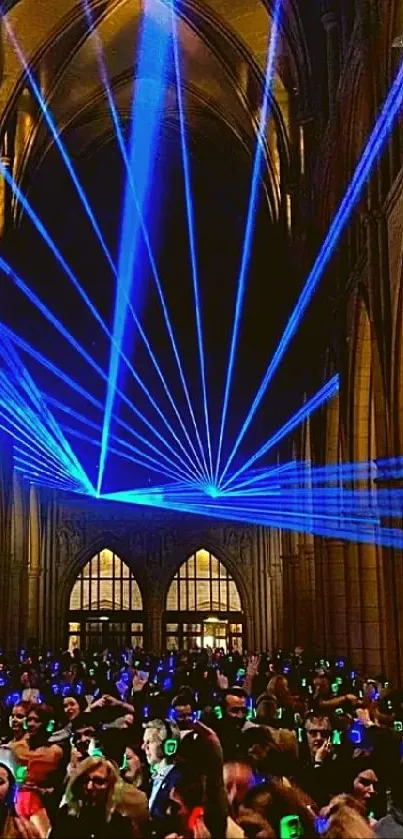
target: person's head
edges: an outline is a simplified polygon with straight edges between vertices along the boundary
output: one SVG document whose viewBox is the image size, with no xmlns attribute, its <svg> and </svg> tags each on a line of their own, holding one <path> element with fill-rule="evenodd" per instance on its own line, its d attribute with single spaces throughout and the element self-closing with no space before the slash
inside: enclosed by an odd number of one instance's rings
<svg viewBox="0 0 403 839">
<path fill-rule="evenodd" d="M 156 765 L 164 760 L 170 763 L 174 757 L 180 741 L 180 733 L 175 723 L 169 723 L 164 720 L 156 719 L 147 724 L 144 731 L 143 740 L 143 747 L 147 761 L 151 767 Z"/>
<path fill-rule="evenodd" d="M 289 700 L 290 696 L 289 691 L 288 682 L 285 676 L 279 674 L 272 677 L 269 682 L 267 686 L 267 695 L 275 697 L 279 705 L 286 704 Z"/>
<path fill-rule="evenodd" d="M 11 807 L 13 803 L 15 795 L 15 778 L 10 768 L 4 763 L 0 763 L 0 807 L 6 806 Z"/>
<path fill-rule="evenodd" d="M 27 715 L 27 729 L 30 740 L 42 739 L 46 739 L 51 733 L 54 715 L 53 709 L 44 704 L 31 705 Z"/>
<path fill-rule="evenodd" d="M 72 744 L 76 750 L 80 753 L 82 757 L 86 757 L 88 754 L 88 750 L 91 742 L 94 738 L 96 734 L 96 730 L 91 721 L 90 715 L 82 714 L 74 719 L 72 738 Z"/>
<path fill-rule="evenodd" d="M 231 761 L 224 764 L 223 771 L 224 784 L 231 813 L 236 816 L 247 792 L 253 786 L 254 780 L 253 771 L 250 765 L 244 762 Z"/>
<path fill-rule="evenodd" d="M 360 801 L 365 807 L 368 812 L 371 808 L 371 805 L 375 798 L 377 792 L 378 778 L 373 768 L 369 759 L 364 757 L 358 757 L 352 761 L 352 769 L 353 781 L 351 790 L 353 797 Z"/>
<path fill-rule="evenodd" d="M 256 703 L 256 723 L 261 725 L 274 726 L 276 722 L 277 700 L 274 695 L 262 694 L 258 699 Z"/>
<path fill-rule="evenodd" d="M 22 734 L 25 730 L 25 726 L 28 713 L 31 707 L 30 703 L 21 701 L 21 702 L 15 704 L 12 708 L 9 721 L 11 730 L 12 730 L 14 737 Z"/>
<path fill-rule="evenodd" d="M 27 689 L 31 687 L 30 678 L 30 674 L 28 670 L 21 672 L 20 680 L 20 684 L 23 689 Z"/>
<path fill-rule="evenodd" d="M 363 816 L 354 808 L 345 807 L 339 809 L 329 818 L 326 831 L 323 835 L 325 839 L 374 839 L 375 835 L 370 826 Z"/>
<path fill-rule="evenodd" d="M 330 681 L 325 673 L 320 673 L 315 676 L 313 681 L 314 693 L 315 697 L 325 699 L 329 696 L 330 692 Z"/>
<path fill-rule="evenodd" d="M 200 814 L 202 817 L 202 809 L 204 806 L 204 789 L 205 785 L 203 776 L 186 772 L 178 781 L 170 793 L 167 814 L 170 820 L 170 831 L 184 837 L 190 837 L 193 835 L 189 826 L 189 819 L 196 808 L 200 808 Z"/>
<path fill-rule="evenodd" d="M 86 702 L 85 698 L 81 696 L 77 697 L 73 695 L 69 695 L 64 697 L 63 702 L 63 710 L 68 722 L 72 722 L 74 719 L 78 718 L 80 714 L 84 711 L 86 706 Z"/>
<path fill-rule="evenodd" d="M 305 729 L 307 738 L 307 742 L 311 757 L 314 759 L 317 752 L 332 735 L 332 727 L 328 716 L 311 713 L 305 717 Z"/>
<path fill-rule="evenodd" d="M 124 767 L 121 772 L 122 776 L 126 782 L 138 787 L 141 786 L 142 778 L 142 766 L 141 761 L 136 749 L 133 747 L 128 745 L 125 750 L 124 757 Z"/>
<path fill-rule="evenodd" d="M 118 790 L 121 784 L 117 768 L 112 762 L 102 757 L 89 757 L 81 763 L 67 785 L 65 796 L 70 815 L 78 815 L 83 807 L 95 808 L 104 813 L 107 821 L 109 821 L 116 803 Z"/>
<path fill-rule="evenodd" d="M 227 690 L 224 700 L 224 706 L 225 716 L 231 720 L 238 728 L 242 728 L 246 720 L 247 708 L 247 693 L 242 689 L 233 687 Z"/>
<path fill-rule="evenodd" d="M 246 794 L 239 814 L 242 820 L 244 813 L 253 810 L 266 820 L 272 828 L 276 836 L 280 835 L 281 830 L 280 826 L 282 819 L 293 817 L 300 826 L 303 836 L 307 839 L 314 836 L 314 818 L 312 810 L 313 802 L 300 790 L 296 787 L 286 786 L 279 782 L 272 780 L 253 787 Z"/>
<path fill-rule="evenodd" d="M 172 699 L 172 705 L 175 721 L 180 724 L 192 722 L 193 716 L 193 703 L 191 694 L 183 692 Z"/>
</svg>

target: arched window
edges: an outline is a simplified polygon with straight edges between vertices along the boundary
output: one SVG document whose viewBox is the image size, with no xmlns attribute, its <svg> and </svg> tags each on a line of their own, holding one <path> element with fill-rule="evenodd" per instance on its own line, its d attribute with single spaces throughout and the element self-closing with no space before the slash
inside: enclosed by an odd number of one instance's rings
<svg viewBox="0 0 403 839">
<path fill-rule="evenodd" d="M 240 595 L 235 582 L 222 562 L 205 549 L 200 549 L 183 563 L 173 578 L 166 597 L 165 630 L 166 645 L 168 649 L 181 648 L 188 649 L 204 646 L 220 647 L 242 650 L 243 623 L 244 619 Z"/>
<path fill-rule="evenodd" d="M 109 548 L 104 548 L 91 559 L 80 572 L 71 591 L 69 607 L 69 649 L 79 646 L 86 648 L 90 647 L 105 648 L 129 645 L 142 647 L 143 637 L 143 607 L 140 589 L 129 567 L 115 554 Z"/>
</svg>

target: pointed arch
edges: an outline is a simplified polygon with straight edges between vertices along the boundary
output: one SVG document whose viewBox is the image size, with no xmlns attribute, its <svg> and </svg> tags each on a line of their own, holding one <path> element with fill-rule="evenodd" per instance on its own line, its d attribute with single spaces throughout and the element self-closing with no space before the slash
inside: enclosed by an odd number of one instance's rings
<svg viewBox="0 0 403 839">
<path fill-rule="evenodd" d="M 188 649 L 204 646 L 220 647 L 242 650 L 243 638 L 244 611 L 241 593 L 225 562 L 204 547 L 200 547 L 185 559 L 176 571 L 167 589 L 165 601 L 165 638 L 167 648 L 181 648 Z"/>
<path fill-rule="evenodd" d="M 143 599 L 139 585 L 127 563 L 110 548 L 104 546 L 82 565 L 70 590 L 68 612 L 68 623 L 69 647 L 73 648 L 78 646 L 103 648 L 113 646 L 142 646 L 143 638 Z"/>
</svg>

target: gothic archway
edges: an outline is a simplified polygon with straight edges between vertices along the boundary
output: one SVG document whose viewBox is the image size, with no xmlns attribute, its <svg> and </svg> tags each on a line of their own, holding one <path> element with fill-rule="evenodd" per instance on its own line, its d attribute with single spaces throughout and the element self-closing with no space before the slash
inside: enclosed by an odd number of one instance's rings
<svg viewBox="0 0 403 839">
<path fill-rule="evenodd" d="M 164 622 L 165 643 L 168 649 L 193 649 L 199 647 L 220 647 L 226 650 L 242 650 L 244 639 L 244 609 L 239 588 L 225 564 L 204 548 L 199 548 L 182 563 L 172 579 L 166 596 Z"/>
<path fill-rule="evenodd" d="M 109 548 L 102 548 L 81 569 L 72 587 L 69 602 L 68 624 L 69 648 L 79 647 L 84 648 L 109 649 L 127 646 L 142 646 L 144 632 L 143 601 L 139 586 L 128 565 Z"/>
</svg>

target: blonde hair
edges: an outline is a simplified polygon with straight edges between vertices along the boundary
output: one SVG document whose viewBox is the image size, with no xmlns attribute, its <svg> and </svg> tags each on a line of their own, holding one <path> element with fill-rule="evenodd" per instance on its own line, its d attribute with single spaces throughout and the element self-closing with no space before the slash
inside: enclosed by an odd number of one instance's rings
<svg viewBox="0 0 403 839">
<path fill-rule="evenodd" d="M 347 806 L 339 808 L 330 818 L 327 829 L 324 835 L 325 839 L 374 839 L 375 835 L 369 824 L 360 814 L 357 810 Z"/>
<path fill-rule="evenodd" d="M 68 783 L 65 794 L 65 798 L 68 808 L 69 815 L 78 816 L 83 806 L 83 789 L 87 774 L 101 767 L 105 767 L 107 770 L 108 793 L 106 799 L 106 820 L 109 822 L 120 798 L 122 794 L 123 783 L 120 777 L 117 766 L 111 761 L 103 757 L 89 757 L 82 761 L 79 765 Z"/>
</svg>

